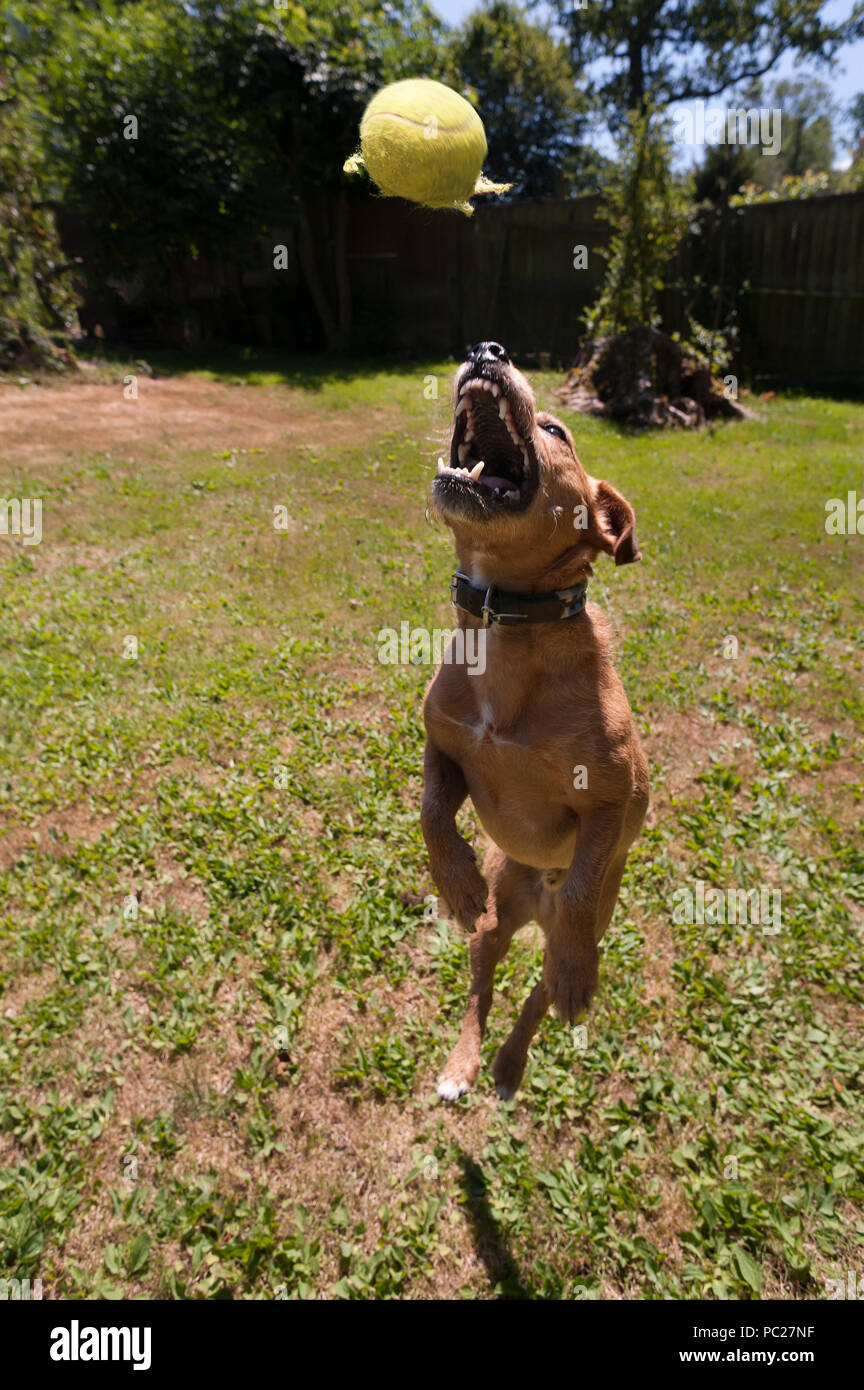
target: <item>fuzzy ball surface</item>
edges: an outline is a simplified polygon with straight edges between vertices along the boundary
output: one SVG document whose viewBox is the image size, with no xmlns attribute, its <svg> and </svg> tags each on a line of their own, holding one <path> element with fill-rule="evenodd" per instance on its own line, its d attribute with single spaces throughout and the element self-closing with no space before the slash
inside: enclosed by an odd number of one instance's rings
<svg viewBox="0 0 864 1390">
<path fill-rule="evenodd" d="M 476 191 L 487 149 L 483 122 L 468 101 L 445 85 L 426 78 L 404 80 L 385 87 L 371 99 L 362 117 L 360 129 L 362 156 L 367 172 L 385 195 L 397 196 L 434 208 L 448 207 L 464 209 L 470 195 Z"/>
</svg>

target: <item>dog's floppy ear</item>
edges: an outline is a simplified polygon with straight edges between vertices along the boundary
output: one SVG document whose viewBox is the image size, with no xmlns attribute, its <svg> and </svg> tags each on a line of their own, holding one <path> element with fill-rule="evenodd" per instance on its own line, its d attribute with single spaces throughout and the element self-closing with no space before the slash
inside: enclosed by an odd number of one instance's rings
<svg viewBox="0 0 864 1390">
<path fill-rule="evenodd" d="M 635 515 L 632 507 L 625 497 L 606 481 L 600 480 L 593 483 L 593 505 L 601 548 L 613 556 L 616 566 L 641 560 L 641 555 L 635 535 Z"/>
</svg>

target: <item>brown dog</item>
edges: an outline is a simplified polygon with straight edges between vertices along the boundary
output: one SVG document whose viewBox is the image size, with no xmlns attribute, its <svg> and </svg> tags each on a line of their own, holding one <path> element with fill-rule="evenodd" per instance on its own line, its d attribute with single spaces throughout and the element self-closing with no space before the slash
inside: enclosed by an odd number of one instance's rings
<svg viewBox="0 0 864 1390">
<path fill-rule="evenodd" d="M 639 832 L 648 804 L 648 770 L 622 685 L 613 667 L 606 621 L 592 606 L 585 607 L 584 589 L 599 551 L 609 552 L 618 564 L 639 560 L 633 508 L 611 485 L 587 476 L 576 456 L 570 431 L 549 413 L 537 412 L 531 388 L 499 343 L 478 343 L 456 375 L 450 468 L 440 463 L 433 489 L 433 508 L 453 531 L 460 569 L 451 586 L 462 640 L 485 641 L 485 669 L 445 659 L 426 695 L 424 713 L 427 734 L 422 822 L 433 878 L 456 920 L 471 933 L 472 988 L 461 1034 L 440 1078 L 438 1094 L 451 1101 L 467 1091 L 477 1077 L 484 1028 L 492 998 L 494 971 L 518 929 L 534 919 L 547 937 L 543 974 L 493 1065 L 498 1094 L 510 1099 L 521 1082 L 531 1039 L 551 1002 L 562 1021 L 573 1022 L 588 1005 L 598 983 L 598 944 L 611 918 L 629 848 Z M 481 876 L 473 850 L 457 829 L 455 815 L 468 796 L 492 842 Z"/>
</svg>

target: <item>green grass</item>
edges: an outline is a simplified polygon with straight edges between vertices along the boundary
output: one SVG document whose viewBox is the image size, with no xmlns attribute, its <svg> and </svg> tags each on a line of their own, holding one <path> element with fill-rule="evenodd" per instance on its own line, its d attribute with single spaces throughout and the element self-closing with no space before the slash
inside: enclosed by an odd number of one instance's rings
<svg viewBox="0 0 864 1390">
<path fill-rule="evenodd" d="M 824 501 L 861 485 L 862 405 L 798 397 L 755 403 L 757 418 L 704 434 L 631 437 L 567 413 L 586 469 L 613 482 L 634 502 L 645 563 L 617 572 L 601 559 L 592 589 L 618 630 L 618 663 L 651 760 L 654 805 L 603 948 L 601 987 L 582 1046 L 551 1016 L 542 1024 L 517 1101 L 498 1105 L 487 1067 L 541 966 L 537 933 L 523 932 L 501 969 L 477 1091 L 450 1109 L 434 1100 L 434 1077 L 455 1037 L 469 982 L 465 939 L 424 907 L 432 888 L 419 826 L 424 668 L 378 665 L 379 627 L 447 626 L 451 539 L 424 519 L 425 492 L 446 418 L 448 364 L 321 364 L 249 358 L 201 366 L 249 416 L 246 448 L 139 451 L 132 462 L 99 451 L 3 460 L 0 493 L 44 498 L 42 546 L 0 541 L 0 740 L 0 1164 L 0 1277 L 39 1277 L 51 1297 L 821 1298 L 827 1280 L 862 1268 L 862 934 L 863 538 L 826 536 Z M 783 890 L 783 930 L 673 923 L 674 890 L 696 882 Z M 311 413 L 305 447 L 255 449 L 255 390 L 285 390 L 286 410 Z M 549 373 L 533 375 L 542 403 L 555 407 Z M 273 506 L 288 507 L 289 530 L 273 530 Z M 105 363 L 98 375 L 113 382 L 129 364 Z M 423 396 L 430 375 L 440 380 L 439 401 Z"/>
</svg>

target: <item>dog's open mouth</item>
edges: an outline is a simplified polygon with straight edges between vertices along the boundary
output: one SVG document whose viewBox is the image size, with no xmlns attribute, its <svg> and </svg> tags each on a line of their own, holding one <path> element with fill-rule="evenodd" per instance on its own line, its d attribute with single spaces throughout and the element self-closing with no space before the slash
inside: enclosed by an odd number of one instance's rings
<svg viewBox="0 0 864 1390">
<path fill-rule="evenodd" d="M 517 419 L 526 413 L 521 402 L 511 404 L 504 379 L 495 380 L 480 374 L 469 376 L 461 386 L 456 408 L 449 466 L 439 458 L 436 490 L 441 500 L 471 502 L 486 510 L 518 510 L 529 503 L 534 491 L 535 468 L 532 463 L 532 450 L 518 428 Z"/>
</svg>

